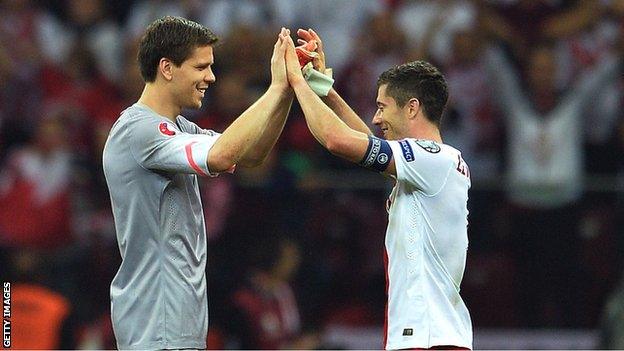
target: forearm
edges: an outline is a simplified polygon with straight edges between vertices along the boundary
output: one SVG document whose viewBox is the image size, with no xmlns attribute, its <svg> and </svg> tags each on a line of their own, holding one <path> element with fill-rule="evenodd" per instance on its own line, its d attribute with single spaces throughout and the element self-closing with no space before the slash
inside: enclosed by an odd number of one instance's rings
<svg viewBox="0 0 624 351">
<path fill-rule="evenodd" d="M 348 125 L 351 129 L 359 131 L 368 135 L 373 135 L 369 127 L 363 121 L 344 100 L 336 91 L 336 90 L 332 88 L 329 93 L 328 96 L 323 98 L 323 100 L 327 106 L 329 106 L 342 121 Z"/>
<path fill-rule="evenodd" d="M 619 56 L 610 54 L 605 57 L 592 68 L 582 74 L 578 81 L 570 92 L 563 97 L 562 101 L 566 104 L 578 104 L 580 107 L 586 105 L 597 99 L 600 94 L 618 79 L 621 75 L 621 66 L 622 60 Z"/>
<path fill-rule="evenodd" d="M 240 165 L 248 166 L 255 166 L 263 163 L 266 158 L 276 143 L 278 138 L 282 132 L 293 101 L 294 94 L 290 88 L 283 96 L 277 105 L 274 116 L 269 118 L 264 128 L 256 142 L 251 145 L 241 159 Z"/>
<path fill-rule="evenodd" d="M 362 149 L 362 140 L 366 143 L 368 139 L 367 134 L 352 129 L 333 112 L 309 87 L 304 80 L 293 84 L 293 88 L 305 117 L 308 127 L 313 135 L 324 148 L 336 155 L 354 162 L 359 162 L 364 152 Z"/>
<path fill-rule="evenodd" d="M 224 131 L 210 151 L 208 159 L 208 165 L 211 170 L 215 172 L 223 171 L 238 163 L 256 146 L 264 131 L 268 129 L 275 119 L 281 119 L 276 116 L 283 100 L 287 99 L 287 90 L 281 89 L 274 86 L 270 86 L 266 93 L 244 112 Z"/>
<path fill-rule="evenodd" d="M 570 35 L 574 35 L 584 28 L 591 26 L 601 15 L 601 5 L 596 1 L 582 1 L 570 10 L 555 16 L 545 23 L 543 30 L 543 35 L 550 39 L 560 39 Z"/>
<path fill-rule="evenodd" d="M 518 109 L 528 103 L 520 87 L 517 74 L 505 55 L 501 49 L 497 47 L 487 49 L 485 56 L 486 62 L 486 72 L 492 86 L 492 89 L 495 94 L 497 104 L 502 110 L 507 112 Z"/>
</svg>

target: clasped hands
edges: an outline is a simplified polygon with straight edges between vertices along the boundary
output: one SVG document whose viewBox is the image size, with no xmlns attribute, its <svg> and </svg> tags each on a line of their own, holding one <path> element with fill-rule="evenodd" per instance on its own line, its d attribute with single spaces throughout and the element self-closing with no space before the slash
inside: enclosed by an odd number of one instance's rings
<svg viewBox="0 0 624 351">
<path fill-rule="evenodd" d="M 331 77 L 331 70 L 326 68 L 325 57 L 321 40 L 317 33 L 311 29 L 305 30 L 300 28 L 297 32 L 299 46 L 295 46 L 288 29 L 282 28 L 278 36 L 278 39 L 275 45 L 273 55 L 271 62 L 272 80 L 272 84 L 283 86 L 285 84 L 294 87 L 298 84 L 307 84 L 318 96 L 326 96 L 333 85 L 333 80 Z"/>
</svg>

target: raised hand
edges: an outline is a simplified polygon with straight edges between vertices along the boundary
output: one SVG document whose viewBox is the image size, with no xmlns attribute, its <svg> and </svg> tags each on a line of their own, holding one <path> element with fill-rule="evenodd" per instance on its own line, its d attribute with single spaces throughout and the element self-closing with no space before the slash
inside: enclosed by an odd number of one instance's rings
<svg viewBox="0 0 624 351">
<path fill-rule="evenodd" d="M 302 29 L 298 29 L 297 34 L 300 38 L 296 41 L 301 45 L 305 45 L 311 42 L 315 42 L 316 46 L 317 46 L 316 51 L 317 55 L 312 60 L 314 68 L 321 73 L 325 73 L 326 65 L 325 57 L 324 53 L 323 46 L 321 39 L 315 31 L 311 29 L 306 30 Z"/>
<path fill-rule="evenodd" d="M 271 86 L 281 89 L 287 90 L 289 86 L 287 76 L 285 58 L 285 53 L 287 44 L 285 39 L 290 36 L 290 31 L 282 27 L 277 40 L 274 46 L 273 53 L 271 59 Z"/>
<path fill-rule="evenodd" d="M 283 36 L 280 33 L 280 37 L 283 37 L 285 44 L 285 56 L 287 76 L 288 81 L 290 84 L 292 86 L 305 80 L 302 74 L 297 54 L 296 55 L 295 47 L 294 43 L 290 35 Z"/>
<path fill-rule="evenodd" d="M 301 67 L 303 68 L 308 63 L 313 61 L 314 57 L 318 55 L 315 51 L 317 49 L 317 45 L 315 40 L 311 40 L 306 43 L 296 47 L 295 50 L 297 54 L 299 61 Z"/>
</svg>

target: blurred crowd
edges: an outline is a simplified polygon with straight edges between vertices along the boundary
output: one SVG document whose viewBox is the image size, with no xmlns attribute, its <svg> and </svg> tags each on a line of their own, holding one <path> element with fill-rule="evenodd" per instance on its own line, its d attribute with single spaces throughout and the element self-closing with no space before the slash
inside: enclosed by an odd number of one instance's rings
<svg viewBox="0 0 624 351">
<path fill-rule="evenodd" d="M 32 327 L 13 330 L 14 348 L 115 348 L 110 321 L 109 286 L 120 260 L 100 157 L 109 129 L 123 109 L 137 100 L 144 86 L 135 60 L 138 42 L 148 23 L 165 15 L 182 16 L 206 25 L 222 39 L 215 52 L 216 83 L 209 88 L 202 110 L 184 113 L 202 127 L 221 131 L 260 96 L 270 82 L 269 59 L 279 28 L 314 28 L 323 38 L 328 66 L 333 67 L 337 90 L 369 125 L 375 111 L 376 79 L 387 67 L 422 58 L 440 67 L 450 86 L 450 101 L 443 120 L 443 141 L 460 149 L 472 172 L 468 261 L 462 291 L 476 328 L 603 328 L 603 347 L 624 346 L 622 331 L 624 308 L 615 296 L 623 295 L 624 207 L 622 195 L 624 140 L 624 0 L 325 0 L 303 1 L 279 0 L 146 0 L 124 1 L 84 0 L 0 0 L 0 278 L 14 285 L 13 315 Z M 333 157 L 315 143 L 296 104 L 276 148 L 264 166 L 200 181 L 209 240 L 209 348 L 341 348 L 324 342 L 323 331 L 330 325 L 381 326 L 384 320 L 385 274 L 382 258 L 386 218 L 384 203 L 392 182 Z"/>
</svg>

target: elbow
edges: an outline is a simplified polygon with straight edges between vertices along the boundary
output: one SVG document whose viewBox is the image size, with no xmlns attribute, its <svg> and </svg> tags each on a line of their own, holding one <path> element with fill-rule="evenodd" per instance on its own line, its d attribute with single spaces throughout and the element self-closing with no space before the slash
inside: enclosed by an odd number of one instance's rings
<svg viewBox="0 0 624 351">
<path fill-rule="evenodd" d="M 242 165 L 240 166 L 251 168 L 256 167 L 261 165 L 265 162 L 266 158 L 265 156 L 264 158 L 258 157 L 255 157 L 251 158 L 245 158 L 240 160 L 238 164 Z"/>
<path fill-rule="evenodd" d="M 324 144 L 325 148 L 331 153 L 335 155 L 340 156 L 343 149 L 343 147 L 342 138 L 339 138 L 336 134 L 332 133 L 330 133 L 326 135 L 324 142 Z"/>
<path fill-rule="evenodd" d="M 239 165 L 250 168 L 256 167 L 262 165 L 268 158 L 270 152 L 263 152 L 257 149 L 253 149 L 248 151 L 247 153 L 242 156 L 238 162 Z"/>
<path fill-rule="evenodd" d="M 227 171 L 237 164 L 237 161 L 234 156 L 229 154 L 222 153 L 214 156 L 211 154 L 208 159 L 208 167 L 211 172 L 215 173 L 219 173 Z"/>
</svg>

